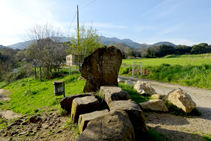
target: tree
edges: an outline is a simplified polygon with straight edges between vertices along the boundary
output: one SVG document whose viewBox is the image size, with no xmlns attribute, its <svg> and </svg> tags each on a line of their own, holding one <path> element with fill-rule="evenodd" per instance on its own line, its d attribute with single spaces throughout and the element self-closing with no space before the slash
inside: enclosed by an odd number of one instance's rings
<svg viewBox="0 0 211 141">
<path fill-rule="evenodd" d="M 131 51 L 130 47 L 126 46 L 124 49 L 124 52 L 126 56 L 126 58 L 132 55 L 132 51 Z"/>
<path fill-rule="evenodd" d="M 83 24 L 79 29 L 80 30 L 75 29 L 75 33 L 73 34 L 71 40 L 70 38 L 70 43 L 66 44 L 67 46 L 68 44 L 68 49 L 65 51 L 68 53 L 76 55 L 75 62 L 77 62 L 79 66 L 83 62 L 84 58 L 91 54 L 94 50 L 95 49 L 100 47 L 104 47 L 104 45 L 100 43 L 100 39 L 97 33 L 97 32 L 98 31 L 91 26 L 87 30 Z"/>
<path fill-rule="evenodd" d="M 28 40 L 31 40 L 33 43 L 27 47 L 26 52 L 27 59 L 28 58 L 32 60 L 33 59 L 37 59 L 38 62 L 42 62 L 42 65 L 44 69 L 44 71 L 48 78 L 49 78 L 52 73 L 52 69 L 57 69 L 65 59 L 66 53 L 65 51 L 67 47 L 63 44 L 63 34 L 59 28 L 57 28 L 50 24 L 47 23 L 43 25 L 38 24 L 31 28 L 29 28 L 27 33 L 28 35 Z"/>
<path fill-rule="evenodd" d="M 145 43 L 141 44 L 140 45 L 141 50 L 139 51 L 141 51 L 141 55 L 142 57 L 146 57 L 147 55 L 147 44 Z"/>
</svg>

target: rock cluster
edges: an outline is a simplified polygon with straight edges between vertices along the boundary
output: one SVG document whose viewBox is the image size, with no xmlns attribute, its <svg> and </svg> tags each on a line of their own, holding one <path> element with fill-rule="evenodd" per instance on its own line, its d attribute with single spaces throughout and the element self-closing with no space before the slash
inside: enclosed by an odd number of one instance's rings
<svg viewBox="0 0 211 141">
<path fill-rule="evenodd" d="M 86 139 L 88 141 L 94 140 L 99 141 L 108 140 L 112 140 L 116 141 L 121 140 L 139 140 L 145 136 L 148 132 L 148 129 L 146 125 L 145 120 L 144 114 L 139 105 L 134 101 L 130 100 L 130 95 L 119 87 L 115 86 L 101 86 L 100 89 L 99 94 L 102 99 L 99 101 L 99 96 L 87 96 L 81 97 L 77 96 L 71 96 L 76 98 L 72 99 L 71 118 L 74 123 L 78 123 L 80 132 L 81 133 L 77 139 L 79 141 Z M 103 107 L 108 107 L 108 109 L 102 109 L 100 105 L 102 100 L 105 101 L 106 106 Z M 62 108 L 66 109 L 65 107 Z M 85 95 L 87 94 L 82 94 Z"/>
</svg>

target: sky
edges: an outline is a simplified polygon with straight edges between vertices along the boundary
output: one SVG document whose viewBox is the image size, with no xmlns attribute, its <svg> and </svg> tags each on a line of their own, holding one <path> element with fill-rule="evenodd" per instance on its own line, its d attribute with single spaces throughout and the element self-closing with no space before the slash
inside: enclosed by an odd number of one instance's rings
<svg viewBox="0 0 211 141">
<path fill-rule="evenodd" d="M 66 36 L 72 36 L 77 25 L 76 10 L 77 12 L 77 4 L 79 7 L 79 25 L 83 24 L 88 27 L 92 24 L 93 28 L 98 29 L 98 34 L 107 37 L 116 37 L 120 39 L 132 39 L 134 42 L 151 44 L 163 41 L 168 41 L 178 45 L 187 45 L 191 46 L 195 44 L 204 43 L 211 44 L 211 0 L 0 0 L 0 45 L 6 46 L 25 41 L 26 37 L 27 29 L 34 27 L 37 24 L 44 24 L 49 23 L 56 27 L 60 28 L 64 31 Z"/>
</svg>

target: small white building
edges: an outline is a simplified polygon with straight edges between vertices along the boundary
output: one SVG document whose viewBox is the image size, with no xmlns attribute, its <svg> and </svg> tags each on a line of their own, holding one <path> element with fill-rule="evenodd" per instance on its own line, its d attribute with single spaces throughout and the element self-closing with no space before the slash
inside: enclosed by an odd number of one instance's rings
<svg viewBox="0 0 211 141">
<path fill-rule="evenodd" d="M 75 59 L 76 59 L 74 54 L 70 54 L 66 56 L 66 65 L 69 65 L 69 63 L 72 67 L 72 65 L 76 65 Z"/>
</svg>

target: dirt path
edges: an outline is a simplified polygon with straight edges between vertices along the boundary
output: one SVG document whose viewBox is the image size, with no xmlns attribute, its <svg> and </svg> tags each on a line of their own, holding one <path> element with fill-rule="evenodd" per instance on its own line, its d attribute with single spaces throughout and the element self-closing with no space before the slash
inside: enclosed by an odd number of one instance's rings
<svg viewBox="0 0 211 141">
<path fill-rule="evenodd" d="M 120 78 L 124 78 L 129 79 L 133 81 L 141 80 L 148 81 L 156 91 L 158 93 L 167 95 L 170 91 L 179 87 L 183 89 L 185 91 L 190 95 L 197 106 L 197 108 L 202 114 L 201 116 L 183 117 L 177 116 L 167 113 L 152 113 L 154 112 L 145 113 L 146 117 L 147 125 L 157 131 L 165 135 L 166 140 L 176 140 L 180 141 L 185 140 L 183 141 L 191 140 L 189 141 L 197 140 L 195 141 L 202 140 L 203 136 L 207 134 L 211 137 L 211 90 L 207 90 L 193 87 L 189 87 L 163 83 L 155 81 L 140 79 L 129 77 L 130 78 L 121 76 Z"/>
<path fill-rule="evenodd" d="M 21 116 L 21 114 L 18 114 L 10 110 L 6 110 L 2 111 L 0 109 L 0 116 L 1 114 L 3 118 L 10 119 L 16 118 Z M 0 89 L 0 102 L 2 101 L 6 101 L 11 99 L 8 97 L 9 92 L 2 89 Z"/>
</svg>

